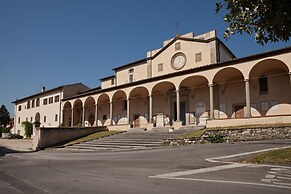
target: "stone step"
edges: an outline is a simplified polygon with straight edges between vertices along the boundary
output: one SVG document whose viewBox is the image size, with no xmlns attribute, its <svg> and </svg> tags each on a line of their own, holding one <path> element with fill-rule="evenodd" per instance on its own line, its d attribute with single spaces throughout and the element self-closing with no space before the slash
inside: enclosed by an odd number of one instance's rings
<svg viewBox="0 0 291 194">
<path fill-rule="evenodd" d="M 123 143 L 113 143 L 107 142 L 109 143 L 105 143 L 91 144 L 83 144 L 81 145 L 90 146 L 114 146 L 112 147 L 117 146 L 136 146 L 151 147 L 156 147 L 162 145 L 162 143 L 158 142 L 160 143 L 125 143 L 127 142 Z"/>
<path fill-rule="evenodd" d="M 106 141 L 90 141 L 82 143 L 84 144 L 149 144 L 147 145 L 156 144 L 160 144 L 164 142 L 165 141 L 133 141 L 135 140 L 128 141 L 118 140 L 112 141 L 114 140 L 110 140 Z"/>
</svg>

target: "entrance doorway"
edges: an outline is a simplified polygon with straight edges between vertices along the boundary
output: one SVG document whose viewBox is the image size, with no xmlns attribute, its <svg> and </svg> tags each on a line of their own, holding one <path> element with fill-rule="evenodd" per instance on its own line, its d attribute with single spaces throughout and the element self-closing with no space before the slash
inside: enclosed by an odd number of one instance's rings
<svg viewBox="0 0 291 194">
<path fill-rule="evenodd" d="M 234 108 L 235 114 L 235 118 L 243 118 L 244 116 L 244 105 L 235 105 Z"/>
<path fill-rule="evenodd" d="M 184 101 L 180 101 L 180 121 L 182 121 L 182 125 L 185 125 L 186 123 L 186 102 Z M 177 109 L 176 102 L 173 103 L 174 109 L 174 121 L 178 120 L 177 119 Z"/>
</svg>

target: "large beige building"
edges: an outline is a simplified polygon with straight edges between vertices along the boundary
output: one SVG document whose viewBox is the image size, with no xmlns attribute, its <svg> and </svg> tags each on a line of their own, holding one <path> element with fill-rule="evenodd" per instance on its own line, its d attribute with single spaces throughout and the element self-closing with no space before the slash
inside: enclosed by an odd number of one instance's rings
<svg viewBox="0 0 291 194">
<path fill-rule="evenodd" d="M 24 135 L 24 127 L 20 124 L 24 121 L 36 122 L 35 121 L 40 122 L 42 127 L 57 127 L 61 124 L 62 112 L 61 110 L 62 106 L 62 99 L 75 95 L 79 92 L 84 90 L 88 90 L 90 88 L 80 83 L 74 84 L 66 85 L 51 89 L 47 90 L 43 87 L 41 92 L 17 100 L 13 102 L 15 104 L 14 117 L 14 124 L 13 133 L 18 134 Z"/>
<path fill-rule="evenodd" d="M 101 79 L 101 87 L 82 92 L 72 97 L 64 98 L 62 105 L 62 125 L 67 126 L 75 126 L 81 124 L 87 127 L 92 126 L 108 126 L 109 129 L 124 130 L 134 127 L 151 129 L 155 127 L 172 127 L 176 129 L 186 126 L 204 125 L 210 127 L 273 123 L 291 123 L 291 94 L 290 85 L 291 51 L 290 47 L 237 59 L 234 55 L 216 36 L 215 30 L 195 37 L 192 32 L 163 42 L 163 47 L 148 52 L 146 58 L 113 69 L 115 74 L 111 76 Z"/>
<path fill-rule="evenodd" d="M 148 52 L 146 58 L 113 69 L 115 73 L 111 76 L 101 79 L 101 86 L 93 89 L 78 85 L 69 85 L 73 92 L 65 96 L 64 87 L 31 96 L 15 101 L 15 132 L 21 130 L 21 121 L 26 120 L 34 121 L 39 120 L 46 127 L 59 125 L 68 127 L 77 126 L 106 126 L 111 130 L 127 130 L 131 128 L 145 128 L 149 130 L 154 128 L 169 127 L 177 129 L 190 126 L 203 125 L 208 127 L 223 126 L 231 126 L 272 123 L 291 123 L 291 47 L 281 49 L 237 59 L 234 55 L 217 37 L 215 30 L 204 34 L 195 36 L 191 33 L 177 36 L 172 39 L 164 41 L 162 47 Z"/>
</svg>

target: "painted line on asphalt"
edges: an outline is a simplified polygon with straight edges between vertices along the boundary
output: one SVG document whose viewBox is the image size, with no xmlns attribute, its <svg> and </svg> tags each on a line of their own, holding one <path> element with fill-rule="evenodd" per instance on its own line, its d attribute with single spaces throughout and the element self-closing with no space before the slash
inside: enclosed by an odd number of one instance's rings
<svg viewBox="0 0 291 194">
<path fill-rule="evenodd" d="M 278 188 L 291 189 L 291 184 L 277 183 L 281 185 L 276 185 L 260 183 L 245 182 L 233 181 L 218 180 L 210 179 L 201 179 L 191 178 L 175 177 L 171 177 L 173 178 L 167 177 L 169 178 L 164 178 L 162 179 L 177 180 L 193 181 L 202 182 L 220 183 L 231 184 L 247 185 L 256 186 L 260 186 L 267 187 Z M 152 177 L 155 178 L 159 178 L 157 177 Z"/>
<path fill-rule="evenodd" d="M 163 174 L 155 176 L 150 176 L 150 178 L 170 178 L 179 176 L 183 176 L 196 174 L 203 173 L 212 172 L 222 170 L 237 168 L 247 166 L 249 166 L 249 164 L 228 164 L 230 165 L 225 165 L 212 167 L 197 169 L 193 170 L 183 171 L 171 173 Z"/>
<path fill-rule="evenodd" d="M 232 158 L 235 157 L 242 156 L 259 153 L 269 151 L 288 148 L 291 148 L 291 146 L 283 146 L 285 147 L 281 147 L 259 150 L 255 151 L 236 154 L 225 156 L 216 157 L 205 159 L 206 161 L 214 163 L 224 163 L 229 165 L 225 165 L 205 168 L 178 172 L 162 174 L 153 176 L 149 176 L 149 178 L 167 179 L 174 180 L 180 180 L 197 181 L 204 182 L 223 183 L 236 184 L 249 185 L 280 188 L 291 189 L 291 184 L 288 183 L 272 182 L 276 184 L 272 184 L 256 183 L 250 182 L 229 181 L 221 180 L 208 179 L 186 178 L 180 177 L 178 176 L 183 176 L 202 173 L 212 172 L 216 171 L 236 168 L 249 166 L 262 167 L 274 167 L 270 169 L 272 170 L 279 171 L 291 169 L 291 167 L 282 166 L 274 165 L 267 165 L 249 164 L 245 164 L 233 162 L 229 162 L 219 161 L 219 160 Z M 261 181 L 267 182 L 271 182 L 273 180 L 267 179 L 261 179 Z M 273 181 L 279 181 L 275 179 L 274 179 Z"/>
<path fill-rule="evenodd" d="M 214 163 L 236 163 L 234 162 L 223 162 L 218 160 L 233 158 L 233 157 L 237 157 L 242 156 L 253 154 L 255 154 L 268 151 L 283 149 L 287 148 L 291 148 L 291 146 L 286 146 L 282 147 L 272 148 L 260 150 L 249 152 L 247 152 L 236 154 L 224 156 L 216 157 L 205 159 L 206 161 Z M 267 166 L 272 166 L 276 167 L 276 165 L 269 165 Z"/>
</svg>

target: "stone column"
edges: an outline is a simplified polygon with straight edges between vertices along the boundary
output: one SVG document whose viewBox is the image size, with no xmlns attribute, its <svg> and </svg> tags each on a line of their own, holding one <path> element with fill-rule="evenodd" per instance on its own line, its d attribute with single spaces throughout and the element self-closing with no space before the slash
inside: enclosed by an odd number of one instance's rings
<svg viewBox="0 0 291 194">
<path fill-rule="evenodd" d="M 113 123 L 113 118 L 112 120 L 113 114 L 113 103 L 111 100 L 110 105 L 110 116 L 109 114 L 110 120 L 110 125 L 114 124 Z"/>
<path fill-rule="evenodd" d="M 246 102 L 246 110 L 245 117 L 251 117 L 251 109 L 250 96 L 250 92 L 249 79 L 245 79 L 245 86 Z"/>
<path fill-rule="evenodd" d="M 74 108 L 70 109 L 72 110 L 71 113 L 71 127 L 75 126 L 74 125 Z"/>
<path fill-rule="evenodd" d="M 180 97 L 179 90 L 176 90 L 176 102 L 177 116 L 177 120 L 175 121 L 180 122 Z"/>
<path fill-rule="evenodd" d="M 214 119 L 214 101 L 213 88 L 213 84 L 208 84 L 209 88 L 209 92 L 210 106 L 210 118 L 208 119 Z"/>
<path fill-rule="evenodd" d="M 98 126 L 98 106 L 96 103 L 95 108 L 95 126 Z"/>
<path fill-rule="evenodd" d="M 149 115 L 148 122 L 151 123 L 152 123 L 152 96 L 150 93 L 149 98 Z"/>
<path fill-rule="evenodd" d="M 128 97 L 127 102 L 127 123 L 130 124 L 130 100 Z"/>
<path fill-rule="evenodd" d="M 82 119 L 82 125 L 85 126 L 85 106 L 83 106 Z"/>
</svg>

